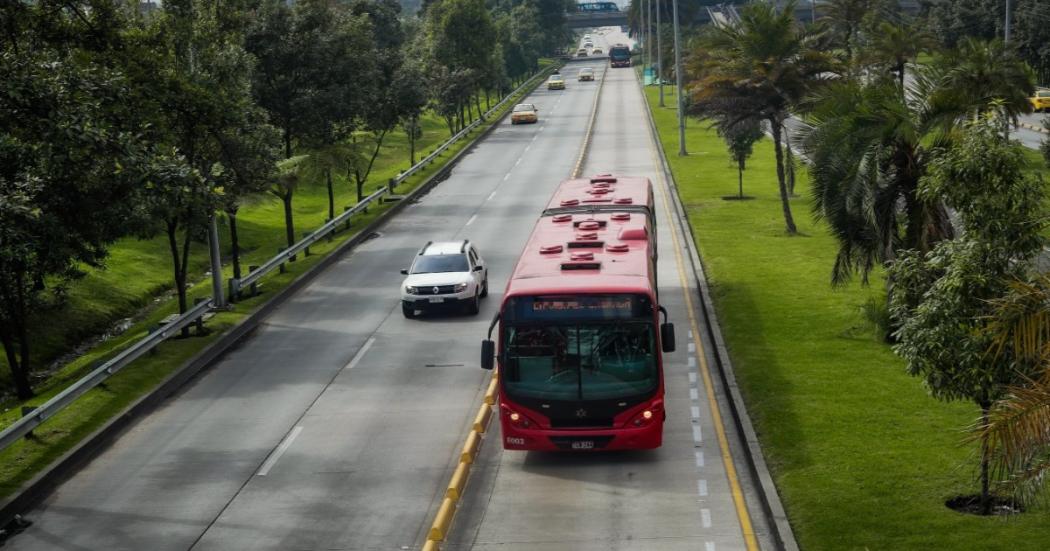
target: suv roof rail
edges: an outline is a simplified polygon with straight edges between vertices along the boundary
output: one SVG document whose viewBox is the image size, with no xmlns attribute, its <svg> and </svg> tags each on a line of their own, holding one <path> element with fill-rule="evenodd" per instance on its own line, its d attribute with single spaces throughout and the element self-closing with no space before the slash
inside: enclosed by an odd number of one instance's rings
<svg viewBox="0 0 1050 551">
<path fill-rule="evenodd" d="M 418 255 L 423 255 L 427 249 L 433 242 L 434 241 L 428 241 L 422 248 L 419 252 Z"/>
<path fill-rule="evenodd" d="M 468 240 L 464 240 L 460 250 L 460 253 L 464 253 L 466 252 L 466 248 L 468 244 L 469 241 Z"/>
</svg>

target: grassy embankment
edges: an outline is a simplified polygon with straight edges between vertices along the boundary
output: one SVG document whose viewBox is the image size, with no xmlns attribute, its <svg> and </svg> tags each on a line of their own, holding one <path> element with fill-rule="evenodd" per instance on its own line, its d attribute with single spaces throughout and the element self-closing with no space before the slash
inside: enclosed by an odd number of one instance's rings
<svg viewBox="0 0 1050 551">
<path fill-rule="evenodd" d="M 97 334 L 117 321 L 155 303 L 124 333 L 93 348 L 36 385 L 39 396 L 23 404 L 11 399 L 2 404 L 0 427 L 7 426 L 20 416 L 20 406 L 41 404 L 100 363 L 143 336 L 163 318 L 177 311 L 177 305 L 169 293 L 172 278 L 166 240 L 158 238 L 146 241 L 127 239 L 114 245 L 105 270 L 93 271 L 70 288 L 68 304 L 42 318 L 32 332 L 41 357 L 54 357 L 73 346 L 85 334 Z M 165 342 L 154 355 L 147 355 L 87 394 L 36 430 L 33 440 L 24 440 L 0 452 L 0 498 L 10 493 L 156 385 L 186 361 L 246 317 L 260 305 L 390 207 L 379 205 L 353 220 L 351 231 L 340 232 L 332 242 L 320 242 L 310 248 L 313 254 L 288 265 L 287 273 L 269 275 L 261 281 L 261 295 L 239 302 L 233 310 L 216 314 L 207 324 L 209 335 Z M 262 194 L 239 212 L 238 223 L 245 272 L 249 264 L 261 264 L 284 245 L 283 207 L 277 198 Z M 327 217 L 327 190 L 320 180 L 300 187 L 295 196 L 295 222 L 298 236 L 321 225 Z M 366 188 L 367 194 L 408 166 L 408 136 L 399 131 L 387 137 Z M 417 161 L 450 136 L 444 122 L 434 115 L 422 118 L 423 138 L 417 142 Z M 206 244 L 195 244 L 191 259 L 191 281 L 199 281 L 190 290 L 189 297 L 210 296 L 210 280 L 204 277 L 208 262 Z M 451 147 L 438 160 L 398 187 L 398 193 L 409 193 L 472 141 L 468 138 Z M 336 211 L 357 202 L 353 185 L 340 176 L 336 183 Z M 220 228 L 224 254 L 229 250 L 227 225 Z M 232 267 L 225 265 L 224 278 L 232 277 Z M 488 126 L 484 124 L 472 133 L 475 137 Z M 7 364 L 0 364 L 0 370 L 7 375 Z"/>
<path fill-rule="evenodd" d="M 964 430 L 977 416 L 976 406 L 966 403 L 945 404 L 929 397 L 918 379 L 906 375 L 903 362 L 875 336 L 861 312 L 868 300 L 880 294 L 882 277 L 875 277 L 868 289 L 856 283 L 833 289 L 828 281 L 837 245 L 824 226 L 811 216 L 806 175 L 799 173 L 798 194 L 791 202 L 801 235 L 789 237 L 785 232 L 777 190 L 772 145 L 768 138 L 758 143 L 745 175 L 745 193 L 756 198 L 749 201 L 725 201 L 721 197 L 737 193 L 737 173 L 716 133 L 694 119 L 687 124 L 688 157 L 679 157 L 674 109 L 656 107 L 656 89 L 648 89 L 648 97 L 710 280 L 715 302 L 739 382 L 800 546 L 807 550 L 862 549 L 1020 550 L 1050 548 L 1046 508 L 1007 519 L 978 517 L 952 512 L 943 503 L 950 497 L 977 492 L 975 446 L 962 444 Z"/>
</svg>

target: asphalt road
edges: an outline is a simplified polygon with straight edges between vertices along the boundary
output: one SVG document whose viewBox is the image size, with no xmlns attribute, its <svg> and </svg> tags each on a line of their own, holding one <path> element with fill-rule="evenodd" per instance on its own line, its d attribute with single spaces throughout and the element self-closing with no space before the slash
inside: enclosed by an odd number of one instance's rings
<svg viewBox="0 0 1050 551">
<path fill-rule="evenodd" d="M 414 549 L 422 545 L 489 377 L 478 365 L 478 349 L 524 241 L 555 186 L 573 170 L 599 82 L 577 83 L 576 70 L 592 65 L 599 74 L 606 60 L 578 60 L 562 71 L 569 85 L 566 91 L 539 90 L 526 100 L 539 106 L 540 123 L 521 127 L 504 122 L 462 160 L 449 178 L 382 228 L 379 236 L 347 255 L 269 317 L 249 339 L 198 377 L 154 413 L 138 421 L 113 444 L 26 516 L 35 524 L 6 543 L 14 550 L 169 550 Z M 691 338 L 669 219 L 661 209 L 661 294 L 677 325 L 679 349 L 666 364 L 668 420 L 664 447 L 654 452 L 582 455 L 504 453 L 494 438 L 487 442 L 456 523 L 455 548 L 548 549 L 741 549 L 743 538 L 697 361 L 707 347 Z M 435 316 L 409 321 L 401 316 L 398 291 L 399 274 L 425 240 L 472 239 L 489 263 L 491 293 L 478 316 Z M 661 183 L 633 70 L 615 70 L 605 84 L 593 148 L 584 173 L 606 171 L 648 175 Z M 624 36 L 595 37 L 595 44 L 626 41 Z M 757 517 L 750 516 L 762 538 L 767 530 Z M 743 493 L 751 496 L 750 482 L 742 480 Z"/>
<path fill-rule="evenodd" d="M 570 87 L 562 92 L 537 91 L 528 100 L 541 108 L 539 124 L 512 127 L 507 120 L 461 161 L 449 178 L 383 228 L 380 235 L 341 260 L 273 314 L 247 341 L 187 386 L 177 397 L 133 426 L 117 442 L 64 484 L 37 510 L 26 512 L 34 526 L 6 542 L 14 550 L 405 549 L 421 546 L 489 376 L 478 367 L 479 345 L 528 232 L 556 185 L 574 166 L 598 83 L 576 83 L 574 66 L 564 71 Z M 479 316 L 442 316 L 406 321 L 399 310 L 399 273 L 426 240 L 472 238 L 490 265 L 490 293 Z"/>
<path fill-rule="evenodd" d="M 670 235 L 679 228 L 666 216 L 666 190 L 655 194 L 658 208 L 660 296 L 677 328 L 678 350 L 665 356 L 666 405 L 668 414 L 663 446 L 657 450 L 622 453 L 573 454 L 507 451 L 501 449 L 498 422 L 494 424 L 475 466 L 450 539 L 441 549 L 485 551 L 568 550 L 727 550 L 746 549 L 742 531 L 699 366 L 700 355 L 712 348 L 692 336 L 679 269 L 689 270 L 682 235 Z M 658 187 L 664 185 L 634 69 L 609 69 L 602 93 L 592 143 L 583 174 L 606 172 L 649 176 Z M 764 547 L 772 548 L 764 521 L 749 513 Z M 628 41 L 617 32 L 595 38 L 611 43 Z M 753 499 L 752 482 L 742 480 L 742 492 Z M 698 296 L 695 287 L 687 288 L 692 297 Z"/>
</svg>

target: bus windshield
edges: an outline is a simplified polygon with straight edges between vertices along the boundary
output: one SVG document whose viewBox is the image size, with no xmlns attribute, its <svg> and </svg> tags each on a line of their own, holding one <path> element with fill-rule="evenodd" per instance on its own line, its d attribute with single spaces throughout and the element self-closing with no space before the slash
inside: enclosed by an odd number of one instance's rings
<svg viewBox="0 0 1050 551">
<path fill-rule="evenodd" d="M 630 58 L 630 50 L 625 46 L 613 46 L 609 51 L 609 55 L 611 59 L 618 61 L 625 60 Z"/>
<path fill-rule="evenodd" d="M 638 395 L 653 391 L 659 383 L 652 321 L 614 321 L 551 325 L 532 324 L 507 327 L 505 331 L 505 362 L 504 381 L 508 393 L 514 396 L 548 400 L 606 400 Z"/>
</svg>

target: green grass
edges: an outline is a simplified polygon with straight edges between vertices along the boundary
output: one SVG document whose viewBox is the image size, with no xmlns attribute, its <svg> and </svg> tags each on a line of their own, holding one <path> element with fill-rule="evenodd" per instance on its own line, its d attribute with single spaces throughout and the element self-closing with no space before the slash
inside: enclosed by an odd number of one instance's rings
<svg viewBox="0 0 1050 551">
<path fill-rule="evenodd" d="M 25 439 L 0 452 L 0 498 L 7 496 L 118 413 L 159 384 L 176 369 L 292 281 L 389 208 L 390 203 L 370 208 L 368 213 L 354 217 L 351 231 L 341 233 L 331 242 L 319 242 L 311 247 L 312 255 L 289 264 L 287 274 L 274 273 L 262 279 L 260 295 L 237 303 L 233 310 L 216 314 L 207 324 L 207 335 L 166 341 L 153 355 L 146 355 L 109 379 L 104 386 L 93 389 L 34 431 L 34 439 Z M 113 247 L 107 270 L 93 272 L 70 288 L 68 303 L 51 318 L 47 331 L 34 332 L 34 343 L 44 342 L 54 350 L 64 350 L 77 323 L 102 328 L 154 301 L 158 304 L 126 332 L 91 349 L 37 385 L 38 396 L 24 403 L 7 400 L 0 415 L 0 427 L 6 427 L 20 417 L 20 406 L 42 404 L 103 361 L 143 336 L 162 318 L 177 311 L 177 304 L 169 297 L 153 297 L 170 287 L 169 256 L 161 239 L 147 241 L 125 240 Z M 237 226 L 246 250 L 242 265 L 261 264 L 283 246 L 283 210 L 278 199 L 262 198 L 256 203 L 242 209 Z M 323 224 L 327 214 L 327 196 L 323 183 L 299 189 L 295 202 L 297 235 Z M 388 138 L 366 188 L 368 192 L 409 166 L 407 139 L 402 132 Z M 398 194 L 411 192 L 474 140 L 468 139 L 455 144 L 433 163 L 397 187 Z M 191 279 L 200 281 L 190 290 L 190 298 L 210 295 L 210 279 L 203 279 L 207 263 L 205 245 L 196 246 Z M 417 155 L 423 157 L 449 136 L 443 122 L 430 116 L 424 120 L 424 140 Z M 342 179 L 336 200 L 337 212 L 356 201 L 356 192 Z M 472 132 L 472 139 L 488 128 L 485 124 Z M 226 265 L 223 276 L 232 277 L 232 268 Z"/>
<path fill-rule="evenodd" d="M 772 145 L 768 138 L 758 143 L 745 173 L 745 193 L 756 198 L 749 201 L 724 201 L 722 196 L 735 194 L 737 174 L 719 137 L 703 123 L 690 119 L 687 132 L 688 157 L 679 157 L 674 110 L 656 107 L 656 90 L 647 90 L 661 137 L 710 279 L 712 293 L 741 388 L 798 541 L 805 550 L 865 549 L 906 550 L 1010 550 L 1050 548 L 1047 512 L 1044 508 L 1008 519 L 982 518 L 956 513 L 943 506 L 946 498 L 976 492 L 974 446 L 962 445 L 963 429 L 976 418 L 976 407 L 966 403 L 945 404 L 929 397 L 918 379 L 906 375 L 903 362 L 875 336 L 862 315 L 865 304 L 880 293 L 882 282 L 877 277 L 867 289 L 857 283 L 833 289 L 828 282 L 837 245 L 824 226 L 814 221 L 807 197 L 808 185 L 802 173 L 792 207 L 801 235 L 790 237 L 785 232 L 777 190 Z"/>
</svg>

